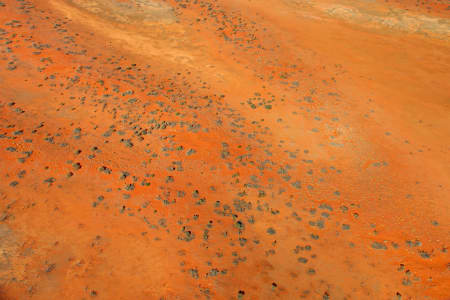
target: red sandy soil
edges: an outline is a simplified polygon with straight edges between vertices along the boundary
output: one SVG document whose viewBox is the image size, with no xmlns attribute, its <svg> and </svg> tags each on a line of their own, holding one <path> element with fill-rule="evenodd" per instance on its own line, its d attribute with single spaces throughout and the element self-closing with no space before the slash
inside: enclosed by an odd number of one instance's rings
<svg viewBox="0 0 450 300">
<path fill-rule="evenodd" d="M 191 0 L 142 1 L 132 0 L 0 0 L 0 299 L 444 299 L 450 299 L 450 153 L 450 48 L 449 5 L 445 1 Z"/>
</svg>

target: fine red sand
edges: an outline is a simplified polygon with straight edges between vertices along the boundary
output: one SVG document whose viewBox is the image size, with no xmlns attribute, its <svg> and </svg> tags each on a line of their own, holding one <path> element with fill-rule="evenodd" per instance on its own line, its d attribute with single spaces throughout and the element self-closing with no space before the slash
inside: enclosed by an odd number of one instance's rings
<svg viewBox="0 0 450 300">
<path fill-rule="evenodd" d="M 445 1 L 267 0 L 0 0 L 0 299 L 324 299 L 450 299 L 450 154 L 450 7 Z"/>
</svg>

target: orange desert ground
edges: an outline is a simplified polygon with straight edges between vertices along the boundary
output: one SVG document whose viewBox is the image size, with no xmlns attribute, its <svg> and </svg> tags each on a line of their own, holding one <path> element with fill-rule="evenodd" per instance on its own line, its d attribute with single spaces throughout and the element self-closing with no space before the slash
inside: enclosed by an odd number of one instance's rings
<svg viewBox="0 0 450 300">
<path fill-rule="evenodd" d="M 450 2 L 446 0 L 7 0 L 0 0 L 0 300 L 44 299 L 137 299 L 141 300 L 202 299 L 338 299 L 450 300 Z"/>
</svg>

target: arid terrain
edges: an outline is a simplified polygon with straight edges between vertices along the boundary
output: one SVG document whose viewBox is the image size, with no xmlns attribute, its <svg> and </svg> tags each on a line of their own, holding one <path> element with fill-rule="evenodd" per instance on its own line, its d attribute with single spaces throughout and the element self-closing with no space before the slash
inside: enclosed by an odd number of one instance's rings
<svg viewBox="0 0 450 300">
<path fill-rule="evenodd" d="M 389 0 L 0 0 L 0 300 L 44 299 L 152 299 L 161 300 L 182 299 L 340 299 L 450 300 L 450 1 Z"/>
</svg>

